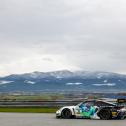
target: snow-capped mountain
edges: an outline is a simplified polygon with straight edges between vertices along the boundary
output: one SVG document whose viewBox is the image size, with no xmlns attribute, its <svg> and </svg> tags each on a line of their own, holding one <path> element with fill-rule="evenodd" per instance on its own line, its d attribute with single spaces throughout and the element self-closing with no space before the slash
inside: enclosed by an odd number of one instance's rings
<svg viewBox="0 0 126 126">
<path fill-rule="evenodd" d="M 64 71 L 60 71 L 48 72 L 40 72 L 36 71 L 31 73 L 19 74 L 15 74 L 17 75 L 13 74 L 11 75 L 6 77 L 6 78 L 11 79 L 38 79 L 49 78 L 47 77 L 51 78 L 49 77 L 58 78 L 68 78 L 73 76 L 75 74 L 71 72 L 66 70 L 62 70 Z"/>
<path fill-rule="evenodd" d="M 97 72 L 81 71 L 77 71 L 73 72 L 66 70 L 64 70 L 62 71 L 45 72 L 40 72 L 36 71 L 31 73 L 19 74 L 13 74 L 5 77 L 5 78 L 10 79 L 38 79 L 49 78 L 53 77 L 51 78 L 72 78 L 76 77 L 85 79 L 98 78 L 98 79 L 103 78 L 115 78 L 119 77 L 122 78 L 126 78 L 126 75 L 119 74 L 115 73 L 105 72 Z"/>
<path fill-rule="evenodd" d="M 118 92 L 122 91 L 126 91 L 126 75 L 119 74 L 115 73 L 106 72 L 102 72 L 96 71 L 98 72 L 81 71 L 77 71 L 73 72 L 66 70 L 61 70 L 63 71 L 44 72 L 36 72 L 21 74 L 15 74 L 0 78 L 0 92 L 8 92 L 21 91 L 36 92 L 47 91 L 51 92 L 60 91 L 83 91 L 87 92 L 91 91 L 98 92 L 96 91 L 103 92 L 101 91 L 110 92 L 116 91 Z"/>
</svg>

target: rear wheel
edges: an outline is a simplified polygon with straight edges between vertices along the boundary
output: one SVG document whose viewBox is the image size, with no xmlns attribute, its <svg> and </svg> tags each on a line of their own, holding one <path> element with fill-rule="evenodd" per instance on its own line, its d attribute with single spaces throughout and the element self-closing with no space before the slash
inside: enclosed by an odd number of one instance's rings
<svg viewBox="0 0 126 126">
<path fill-rule="evenodd" d="M 61 117 L 67 119 L 68 119 L 72 118 L 72 114 L 70 109 L 64 109 L 63 111 L 62 109 Z"/>
<path fill-rule="evenodd" d="M 107 120 L 112 119 L 112 114 L 110 109 L 108 108 L 103 108 L 103 110 L 102 108 L 98 114 L 100 118 L 100 119 Z"/>
</svg>

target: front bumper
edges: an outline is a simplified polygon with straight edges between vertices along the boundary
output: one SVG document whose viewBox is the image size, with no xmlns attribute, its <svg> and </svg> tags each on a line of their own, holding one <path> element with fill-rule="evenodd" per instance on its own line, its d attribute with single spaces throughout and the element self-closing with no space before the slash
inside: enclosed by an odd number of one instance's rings
<svg viewBox="0 0 126 126">
<path fill-rule="evenodd" d="M 57 111 L 56 112 L 56 118 L 62 117 L 61 116 L 61 111 L 59 110 Z"/>
</svg>

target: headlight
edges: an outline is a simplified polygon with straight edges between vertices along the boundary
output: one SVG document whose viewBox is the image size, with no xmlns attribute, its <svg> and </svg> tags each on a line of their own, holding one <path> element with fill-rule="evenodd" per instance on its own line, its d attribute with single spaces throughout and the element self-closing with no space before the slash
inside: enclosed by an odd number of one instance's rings
<svg viewBox="0 0 126 126">
<path fill-rule="evenodd" d="M 55 112 L 57 113 L 55 114 L 61 114 L 61 111 L 59 110 Z"/>
<path fill-rule="evenodd" d="M 61 115 L 61 111 L 59 110 L 57 111 L 56 112 L 56 117 L 60 117 Z"/>
</svg>

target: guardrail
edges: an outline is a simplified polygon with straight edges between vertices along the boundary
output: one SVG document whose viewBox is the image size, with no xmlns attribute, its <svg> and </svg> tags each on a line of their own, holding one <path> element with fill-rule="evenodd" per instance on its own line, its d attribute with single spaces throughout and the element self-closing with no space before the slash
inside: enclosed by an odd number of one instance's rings
<svg viewBox="0 0 126 126">
<path fill-rule="evenodd" d="M 61 101 L 0 101 L 0 107 L 59 107 L 72 105 L 76 105 L 82 101 L 75 101 L 67 100 L 63 100 Z"/>
</svg>

